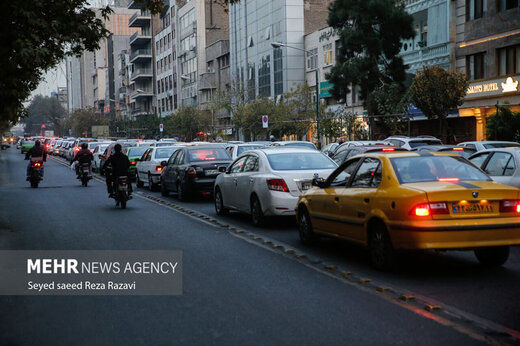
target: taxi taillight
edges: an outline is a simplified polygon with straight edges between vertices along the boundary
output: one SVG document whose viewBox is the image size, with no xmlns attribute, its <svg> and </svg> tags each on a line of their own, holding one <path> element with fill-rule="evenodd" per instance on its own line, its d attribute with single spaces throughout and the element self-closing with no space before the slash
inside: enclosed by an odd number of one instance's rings
<svg viewBox="0 0 520 346">
<path fill-rule="evenodd" d="M 515 212 L 520 215 L 520 200 L 502 200 L 500 203 L 500 212 L 503 213 L 511 213 Z"/>
<path fill-rule="evenodd" d="M 163 167 L 161 166 L 156 166 L 156 171 L 158 172 L 162 172 L 163 171 Z"/>
<path fill-rule="evenodd" d="M 410 212 L 411 215 L 416 216 L 423 217 L 432 215 L 445 214 L 449 214 L 448 205 L 446 202 L 436 202 L 432 203 L 422 203 L 415 206 Z"/>
</svg>

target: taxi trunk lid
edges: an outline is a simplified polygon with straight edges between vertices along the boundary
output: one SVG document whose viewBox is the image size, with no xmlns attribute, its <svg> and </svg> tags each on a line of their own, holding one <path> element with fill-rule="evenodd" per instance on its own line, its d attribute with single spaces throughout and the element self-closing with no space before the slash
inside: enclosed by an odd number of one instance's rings
<svg viewBox="0 0 520 346">
<path fill-rule="evenodd" d="M 425 192 L 430 203 L 445 203 L 449 213 L 437 214 L 432 214 L 433 219 L 465 218 L 478 217 L 496 217 L 500 216 L 500 203 L 504 200 L 515 200 L 519 198 L 517 189 L 492 181 L 460 181 L 455 183 L 451 182 L 428 182 L 407 184 L 408 187 Z"/>
</svg>

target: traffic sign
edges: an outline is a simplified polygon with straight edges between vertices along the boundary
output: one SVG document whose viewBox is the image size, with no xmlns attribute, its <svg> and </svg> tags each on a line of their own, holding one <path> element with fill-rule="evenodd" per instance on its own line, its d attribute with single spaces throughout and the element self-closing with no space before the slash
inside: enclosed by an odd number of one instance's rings
<svg viewBox="0 0 520 346">
<path fill-rule="evenodd" d="M 161 133 L 162 131 L 163 133 L 163 124 L 161 123 L 159 127 Z"/>
<path fill-rule="evenodd" d="M 267 115 L 263 115 L 262 118 L 262 124 L 263 128 L 268 128 L 268 117 Z"/>
</svg>

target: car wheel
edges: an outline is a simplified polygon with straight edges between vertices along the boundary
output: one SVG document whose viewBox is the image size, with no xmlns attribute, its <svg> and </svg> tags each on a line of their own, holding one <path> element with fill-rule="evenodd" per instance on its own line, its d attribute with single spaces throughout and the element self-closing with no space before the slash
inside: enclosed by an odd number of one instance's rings
<svg viewBox="0 0 520 346">
<path fill-rule="evenodd" d="M 221 216 L 228 215 L 229 213 L 229 209 L 225 208 L 223 201 L 222 194 L 219 188 L 218 190 L 218 187 L 215 193 L 214 204 L 215 202 L 215 210 L 217 215 Z"/>
<path fill-rule="evenodd" d="M 180 201 L 186 201 L 188 198 L 187 194 L 183 186 L 182 182 L 178 182 L 177 185 L 177 196 Z"/>
<path fill-rule="evenodd" d="M 368 243 L 370 259 L 373 267 L 379 270 L 387 270 L 392 268 L 394 264 L 396 255 L 386 228 L 380 221 L 372 226 L 369 230 L 369 241 Z"/>
<path fill-rule="evenodd" d="M 153 192 L 157 191 L 157 184 L 153 183 L 153 181 L 151 175 L 152 174 L 148 174 L 148 186 L 149 190 Z"/>
<path fill-rule="evenodd" d="M 137 172 L 136 177 L 136 186 L 140 188 L 142 188 L 144 185 L 143 181 L 140 180 L 139 175 Z"/>
<path fill-rule="evenodd" d="M 501 246 L 499 247 L 495 247 L 479 248 L 474 250 L 475 255 L 478 260 L 481 264 L 486 266 L 495 267 L 503 265 L 508 259 L 510 251 L 509 246 Z"/>
<path fill-rule="evenodd" d="M 306 207 L 302 205 L 298 213 L 298 226 L 299 234 L 301 242 L 305 245 L 311 245 L 317 242 L 318 236 L 314 233 L 312 225 L 308 211 Z"/>
<path fill-rule="evenodd" d="M 160 186 L 161 194 L 162 196 L 167 197 L 169 194 L 169 192 L 165 185 L 163 181 L 162 180 Z"/>
<path fill-rule="evenodd" d="M 265 223 L 265 217 L 262 210 L 260 202 L 257 196 L 256 195 L 251 198 L 251 218 L 254 225 L 258 227 L 263 226 Z"/>
</svg>

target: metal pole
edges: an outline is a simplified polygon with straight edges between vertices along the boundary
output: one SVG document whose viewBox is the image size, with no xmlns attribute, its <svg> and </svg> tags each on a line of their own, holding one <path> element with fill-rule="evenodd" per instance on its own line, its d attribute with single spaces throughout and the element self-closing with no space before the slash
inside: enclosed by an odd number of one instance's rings
<svg viewBox="0 0 520 346">
<path fill-rule="evenodd" d="M 318 66 L 316 66 L 315 74 L 316 84 L 316 128 L 317 132 L 318 150 L 321 150 L 320 126 L 319 107 L 320 94 L 319 81 L 319 75 Z"/>
</svg>

